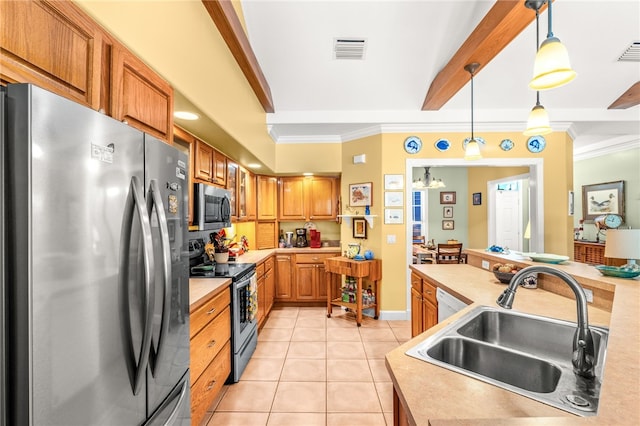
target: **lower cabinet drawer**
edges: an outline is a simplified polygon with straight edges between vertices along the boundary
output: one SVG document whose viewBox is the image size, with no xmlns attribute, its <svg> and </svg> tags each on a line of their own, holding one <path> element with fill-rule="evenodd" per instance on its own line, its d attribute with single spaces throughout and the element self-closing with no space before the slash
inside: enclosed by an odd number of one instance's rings
<svg viewBox="0 0 640 426">
<path fill-rule="evenodd" d="M 220 391 L 231 371 L 231 354 L 230 341 L 227 341 L 223 348 L 214 359 L 207 367 L 199 378 L 191 387 L 191 425 L 199 425 L 208 409 L 215 399 Z"/>
<path fill-rule="evenodd" d="M 191 383 L 195 383 L 206 368 L 230 338 L 231 334 L 231 327 L 230 308 L 228 305 L 218 316 L 196 335 L 190 340 L 190 375 Z"/>
<path fill-rule="evenodd" d="M 196 310 L 190 313 L 190 338 L 193 338 L 204 327 L 228 306 L 230 305 L 230 291 L 228 287 L 225 290 L 208 301 Z"/>
</svg>

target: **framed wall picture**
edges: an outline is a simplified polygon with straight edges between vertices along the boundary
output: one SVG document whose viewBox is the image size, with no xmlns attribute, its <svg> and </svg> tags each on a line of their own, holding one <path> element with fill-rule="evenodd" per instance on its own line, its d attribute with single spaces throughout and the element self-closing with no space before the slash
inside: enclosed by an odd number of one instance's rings
<svg viewBox="0 0 640 426">
<path fill-rule="evenodd" d="M 444 191 L 440 192 L 440 204 L 456 204 L 456 192 L 454 191 Z"/>
<path fill-rule="evenodd" d="M 617 214 L 624 218 L 625 212 L 625 206 L 624 181 L 614 181 L 614 182 L 586 185 L 582 185 L 582 201 L 583 219 L 589 221 L 593 221 L 597 216 L 608 213 Z"/>
<path fill-rule="evenodd" d="M 353 238 L 359 238 L 366 239 L 367 237 L 367 223 L 365 219 L 363 218 L 353 218 Z"/>
<path fill-rule="evenodd" d="M 443 208 L 443 218 L 453 218 L 453 206 L 446 206 L 444 207 Z"/>
<path fill-rule="evenodd" d="M 349 184 L 349 206 L 372 206 L 372 182 L 366 183 Z"/>
<path fill-rule="evenodd" d="M 402 190 L 404 187 L 404 175 L 400 174 L 384 174 L 384 190 Z"/>
<path fill-rule="evenodd" d="M 403 222 L 403 209 L 385 209 L 384 222 L 386 224 L 402 224 Z"/>
<path fill-rule="evenodd" d="M 478 193 L 473 193 L 472 197 L 472 201 L 473 205 L 481 205 L 482 203 L 482 196 L 480 192 L 476 192 Z"/>
<path fill-rule="evenodd" d="M 442 229 L 445 230 L 454 230 L 454 220 L 443 220 L 442 223 Z"/>
<path fill-rule="evenodd" d="M 402 207 L 403 205 L 403 192 L 397 192 L 385 191 L 385 207 Z"/>
</svg>

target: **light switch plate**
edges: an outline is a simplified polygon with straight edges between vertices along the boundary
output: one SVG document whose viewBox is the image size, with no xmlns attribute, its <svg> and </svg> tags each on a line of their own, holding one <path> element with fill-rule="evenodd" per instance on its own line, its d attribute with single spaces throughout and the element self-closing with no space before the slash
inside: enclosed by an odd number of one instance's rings
<svg viewBox="0 0 640 426">
<path fill-rule="evenodd" d="M 396 242 L 396 235 L 394 234 L 391 234 L 387 235 L 387 243 L 390 244 L 395 244 Z"/>
<path fill-rule="evenodd" d="M 490 266 L 490 265 L 489 261 L 485 260 L 482 260 L 482 268 L 488 270 L 489 270 Z"/>
<path fill-rule="evenodd" d="M 583 288 L 583 290 L 584 292 L 588 303 L 593 303 L 593 291 L 590 289 Z"/>
</svg>

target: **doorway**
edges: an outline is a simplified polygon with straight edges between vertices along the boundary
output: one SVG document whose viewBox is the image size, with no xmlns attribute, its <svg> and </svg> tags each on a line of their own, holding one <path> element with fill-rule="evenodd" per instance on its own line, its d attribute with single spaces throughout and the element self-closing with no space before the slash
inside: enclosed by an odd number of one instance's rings
<svg viewBox="0 0 640 426">
<path fill-rule="evenodd" d="M 488 238 L 489 245 L 496 245 L 518 251 L 522 251 L 525 245 L 523 231 L 524 227 L 529 220 L 528 207 L 528 174 L 521 179 L 494 181 L 488 182 L 487 187 L 488 193 L 492 193 L 493 197 L 489 196 L 489 222 L 496 225 L 488 228 L 489 233 Z"/>
</svg>

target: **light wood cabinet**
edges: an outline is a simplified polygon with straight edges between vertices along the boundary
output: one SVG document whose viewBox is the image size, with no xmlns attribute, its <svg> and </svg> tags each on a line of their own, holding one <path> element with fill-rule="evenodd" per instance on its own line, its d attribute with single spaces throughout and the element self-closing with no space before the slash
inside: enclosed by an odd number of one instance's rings
<svg viewBox="0 0 640 426">
<path fill-rule="evenodd" d="M 295 301 L 306 302 L 326 302 L 327 297 L 324 260 L 328 258 L 338 256 L 340 252 L 330 253 L 323 252 L 323 253 L 296 254 L 295 259 Z"/>
<path fill-rule="evenodd" d="M 438 320 L 438 311 L 436 293 L 436 285 L 413 272 L 411 274 L 411 320 L 412 338 L 437 324 Z"/>
<path fill-rule="evenodd" d="M 257 175 L 257 220 L 277 220 L 277 207 L 278 185 L 278 181 L 276 177 Z"/>
<path fill-rule="evenodd" d="M 265 300 L 266 308 L 266 316 L 270 313 L 273 307 L 275 299 L 276 272 L 274 265 L 274 258 L 270 256 L 265 262 L 265 280 L 266 302 Z"/>
<path fill-rule="evenodd" d="M 169 143 L 173 135 L 173 89 L 169 84 L 113 37 L 71 1 L 51 1 L 30 0 L 26 1 L 0 1 L 0 79 L 6 83 L 31 83 L 96 110 L 100 110 L 116 119 Z"/>
<path fill-rule="evenodd" d="M 230 203 L 231 217 L 232 221 L 237 221 L 238 217 L 238 211 L 237 207 L 238 203 L 237 187 L 238 179 L 238 174 L 239 168 L 238 164 L 232 161 L 228 160 L 227 165 L 226 187 L 230 194 Z"/>
<path fill-rule="evenodd" d="M 258 306 L 257 323 L 259 328 L 261 328 L 266 320 L 274 304 L 275 286 L 274 262 L 273 257 L 270 257 L 257 264 L 256 269 L 258 293 Z"/>
<path fill-rule="evenodd" d="M 237 201 L 237 219 L 240 221 L 250 221 L 256 219 L 256 190 L 255 175 L 238 165 L 238 172 Z"/>
<path fill-rule="evenodd" d="M 280 178 L 279 199 L 279 219 L 283 221 L 318 220 L 335 220 L 337 216 L 338 200 L 338 179 L 334 177 L 314 177 L 286 177 Z"/>
<path fill-rule="evenodd" d="M 275 296 L 276 301 L 293 301 L 293 270 L 292 255 L 277 254 L 275 260 L 276 275 Z"/>
<path fill-rule="evenodd" d="M 222 154 L 206 143 L 200 140 L 196 139 L 194 170 L 194 175 L 195 179 L 202 182 L 224 187 L 226 186 L 226 176 L 227 158 Z"/>
<path fill-rule="evenodd" d="M 171 143 L 173 132 L 173 90 L 169 83 L 164 80 L 143 62 L 119 43 L 114 43 L 112 51 L 111 84 L 111 108 L 112 116 L 118 120 L 127 122 L 129 125 L 167 142 Z"/>
<path fill-rule="evenodd" d="M 278 245 L 278 240 L 277 223 L 272 221 L 273 222 L 256 222 L 256 249 L 265 249 L 274 248 Z"/>
<path fill-rule="evenodd" d="M 97 110 L 101 108 L 101 68 L 104 31 L 72 2 L 46 1 L 1 1 L 0 6 L 0 73 L 2 81 L 11 83 L 20 82 L 29 82 Z"/>
<path fill-rule="evenodd" d="M 191 419 L 193 424 L 199 424 L 205 415 L 207 410 L 219 393 L 231 370 L 231 357 L 230 342 L 231 330 L 230 291 L 228 285 L 220 289 L 198 308 L 190 312 L 190 372 L 191 394 Z"/>
<path fill-rule="evenodd" d="M 612 266 L 621 266 L 627 263 L 626 259 L 607 258 L 604 256 L 605 244 L 603 243 L 576 241 L 574 239 L 574 261 L 588 264 Z"/>
</svg>

